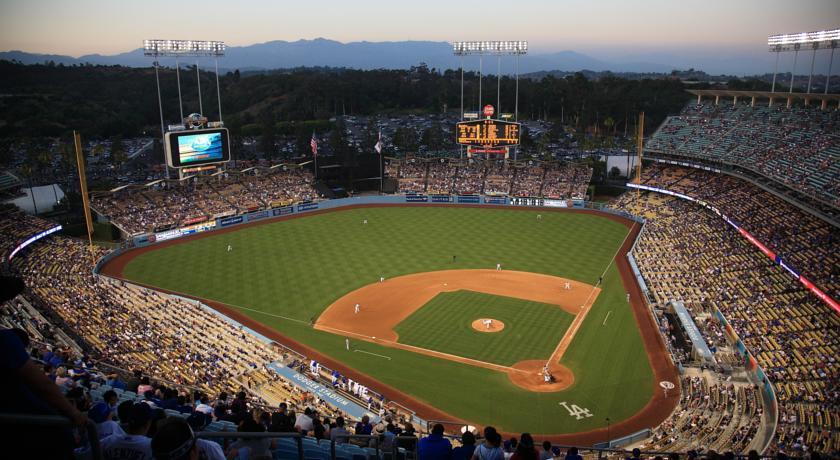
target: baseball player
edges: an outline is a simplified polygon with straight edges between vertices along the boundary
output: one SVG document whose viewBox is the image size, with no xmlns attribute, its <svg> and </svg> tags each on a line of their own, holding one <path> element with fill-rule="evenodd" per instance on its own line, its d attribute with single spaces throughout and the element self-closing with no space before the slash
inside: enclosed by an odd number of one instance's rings
<svg viewBox="0 0 840 460">
<path fill-rule="evenodd" d="M 362 223 L 365 224 L 369 223 L 368 222 L 367 219 L 364 219 Z"/>
<path fill-rule="evenodd" d="M 360 304 L 358 303 L 356 303 L 354 307 L 354 314 L 358 314 L 360 311 Z"/>
<path fill-rule="evenodd" d="M 564 284 L 564 288 L 565 290 L 569 290 L 571 289 L 570 282 L 566 281 Z"/>
<path fill-rule="evenodd" d="M 229 244 L 227 247 L 227 252 L 231 252 L 232 250 L 232 246 Z"/>
<path fill-rule="evenodd" d="M 498 271 L 502 270 L 501 265 L 500 263 L 497 263 L 496 268 L 497 272 Z"/>
<path fill-rule="evenodd" d="M 540 214 L 537 215 L 537 220 L 542 220 L 542 215 Z"/>
<path fill-rule="evenodd" d="M 385 280 L 384 276 L 380 276 L 380 283 L 384 282 L 384 278 Z"/>
<path fill-rule="evenodd" d="M 628 304 L 630 301 L 630 295 L 628 292 L 626 295 L 626 300 Z"/>
</svg>

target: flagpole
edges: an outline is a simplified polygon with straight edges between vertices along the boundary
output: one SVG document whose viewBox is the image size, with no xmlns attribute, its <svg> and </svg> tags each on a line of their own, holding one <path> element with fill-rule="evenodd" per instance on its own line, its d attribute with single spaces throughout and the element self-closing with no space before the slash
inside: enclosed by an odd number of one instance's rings
<svg viewBox="0 0 840 460">
<path fill-rule="evenodd" d="M 382 154 L 381 135 L 381 129 L 380 127 L 377 145 L 378 149 L 380 169 L 380 196 L 383 192 L 383 163 L 384 163 Z"/>
</svg>

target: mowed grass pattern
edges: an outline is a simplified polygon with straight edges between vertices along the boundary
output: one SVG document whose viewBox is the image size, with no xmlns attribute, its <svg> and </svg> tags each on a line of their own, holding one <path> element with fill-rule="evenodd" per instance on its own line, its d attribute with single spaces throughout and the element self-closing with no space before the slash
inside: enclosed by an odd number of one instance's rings
<svg viewBox="0 0 840 460">
<path fill-rule="evenodd" d="M 493 269 L 498 262 L 506 269 L 548 274 L 595 284 L 629 231 L 623 225 L 595 215 L 559 211 L 428 207 L 381 207 L 340 210 L 256 226 L 194 240 L 190 240 L 142 254 L 125 267 L 126 279 L 225 303 L 258 321 L 341 362 L 462 419 L 515 432 L 550 433 L 577 432 L 604 426 L 606 416 L 617 422 L 641 410 L 654 390 L 653 376 L 616 267 L 608 269 L 601 292 L 562 362 L 575 373 L 575 384 L 565 392 L 533 394 L 511 384 L 503 373 L 364 342 L 353 347 L 393 358 L 389 361 L 372 355 L 345 350 L 344 337 L 312 329 L 309 321 L 346 293 L 385 277 L 437 270 L 471 268 Z M 563 401 L 589 408 L 595 416 L 579 420 L 564 413 L 558 402 Z M 611 315 L 606 327 L 601 325 L 609 310 Z"/>
<path fill-rule="evenodd" d="M 509 366 L 523 360 L 549 358 L 554 349 L 573 320 L 574 316 L 564 311 L 559 306 L 525 300 L 464 290 L 440 293 L 394 328 L 399 335 L 398 342 L 500 365 Z M 471 323 L 478 318 L 489 318 L 504 322 L 504 330 L 492 333 L 480 332 L 473 329 Z"/>
</svg>

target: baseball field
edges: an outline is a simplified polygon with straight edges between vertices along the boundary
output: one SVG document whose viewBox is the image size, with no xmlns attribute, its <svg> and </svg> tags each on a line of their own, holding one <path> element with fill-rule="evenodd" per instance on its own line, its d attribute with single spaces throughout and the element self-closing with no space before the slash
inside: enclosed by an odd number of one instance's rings
<svg viewBox="0 0 840 460">
<path fill-rule="evenodd" d="M 553 439 L 592 443 L 605 440 L 609 424 L 612 438 L 658 424 L 675 406 L 677 395 L 664 396 L 657 383 L 664 379 L 676 381 L 673 367 L 665 363 L 664 349 L 642 303 L 624 257 L 639 225 L 601 213 L 469 207 L 385 206 L 348 208 L 249 224 L 130 251 L 107 263 L 102 272 L 138 283 L 199 299 L 275 339 L 319 359 L 429 418 L 465 421 L 478 426 L 494 425 L 505 431 L 553 435 Z M 541 369 L 547 361 L 556 381 L 544 387 Z M 348 336 L 353 346 L 344 348 Z"/>
</svg>

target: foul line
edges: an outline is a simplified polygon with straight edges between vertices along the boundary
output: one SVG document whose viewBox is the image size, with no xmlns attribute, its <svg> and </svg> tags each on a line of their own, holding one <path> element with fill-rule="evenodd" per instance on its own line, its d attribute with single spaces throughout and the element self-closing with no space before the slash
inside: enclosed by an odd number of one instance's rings
<svg viewBox="0 0 840 460">
<path fill-rule="evenodd" d="M 393 358 L 386 356 L 382 355 L 366 351 L 357 349 L 355 349 L 354 352 L 366 353 L 367 354 L 379 357 L 390 360 Z"/>
<path fill-rule="evenodd" d="M 320 324 L 315 324 L 313 328 L 324 331 L 349 335 L 362 340 L 392 348 L 401 349 L 421 354 L 464 364 L 467 364 L 500 372 L 510 372 L 529 373 L 520 369 L 477 360 L 447 353 L 414 346 L 388 340 L 380 339 L 357 333 L 343 330 Z"/>
<path fill-rule="evenodd" d="M 612 310 L 610 310 L 605 317 L 604 322 L 603 320 L 602 326 L 604 326 L 606 324 L 607 320 L 612 312 Z"/>
<path fill-rule="evenodd" d="M 136 288 L 149 289 L 160 295 L 173 295 L 199 302 L 206 306 L 211 307 L 206 302 L 212 302 L 239 309 L 246 310 L 298 323 L 310 326 L 310 322 L 305 321 L 259 310 L 228 303 L 205 297 L 195 297 L 189 294 L 177 291 L 151 284 L 142 284 L 119 278 L 112 278 L 132 287 Z M 214 309 L 217 312 L 241 324 L 240 322 Z"/>
<path fill-rule="evenodd" d="M 592 287 L 592 288 L 583 306 L 583 310 L 578 313 L 552 354 L 549 359 L 549 362 L 559 362 L 562 358 L 591 308 L 590 300 L 600 284 L 600 283 Z M 628 238 L 632 235 L 636 222 L 634 221 L 625 237 L 599 278 L 601 281 L 614 262 Z"/>
</svg>

